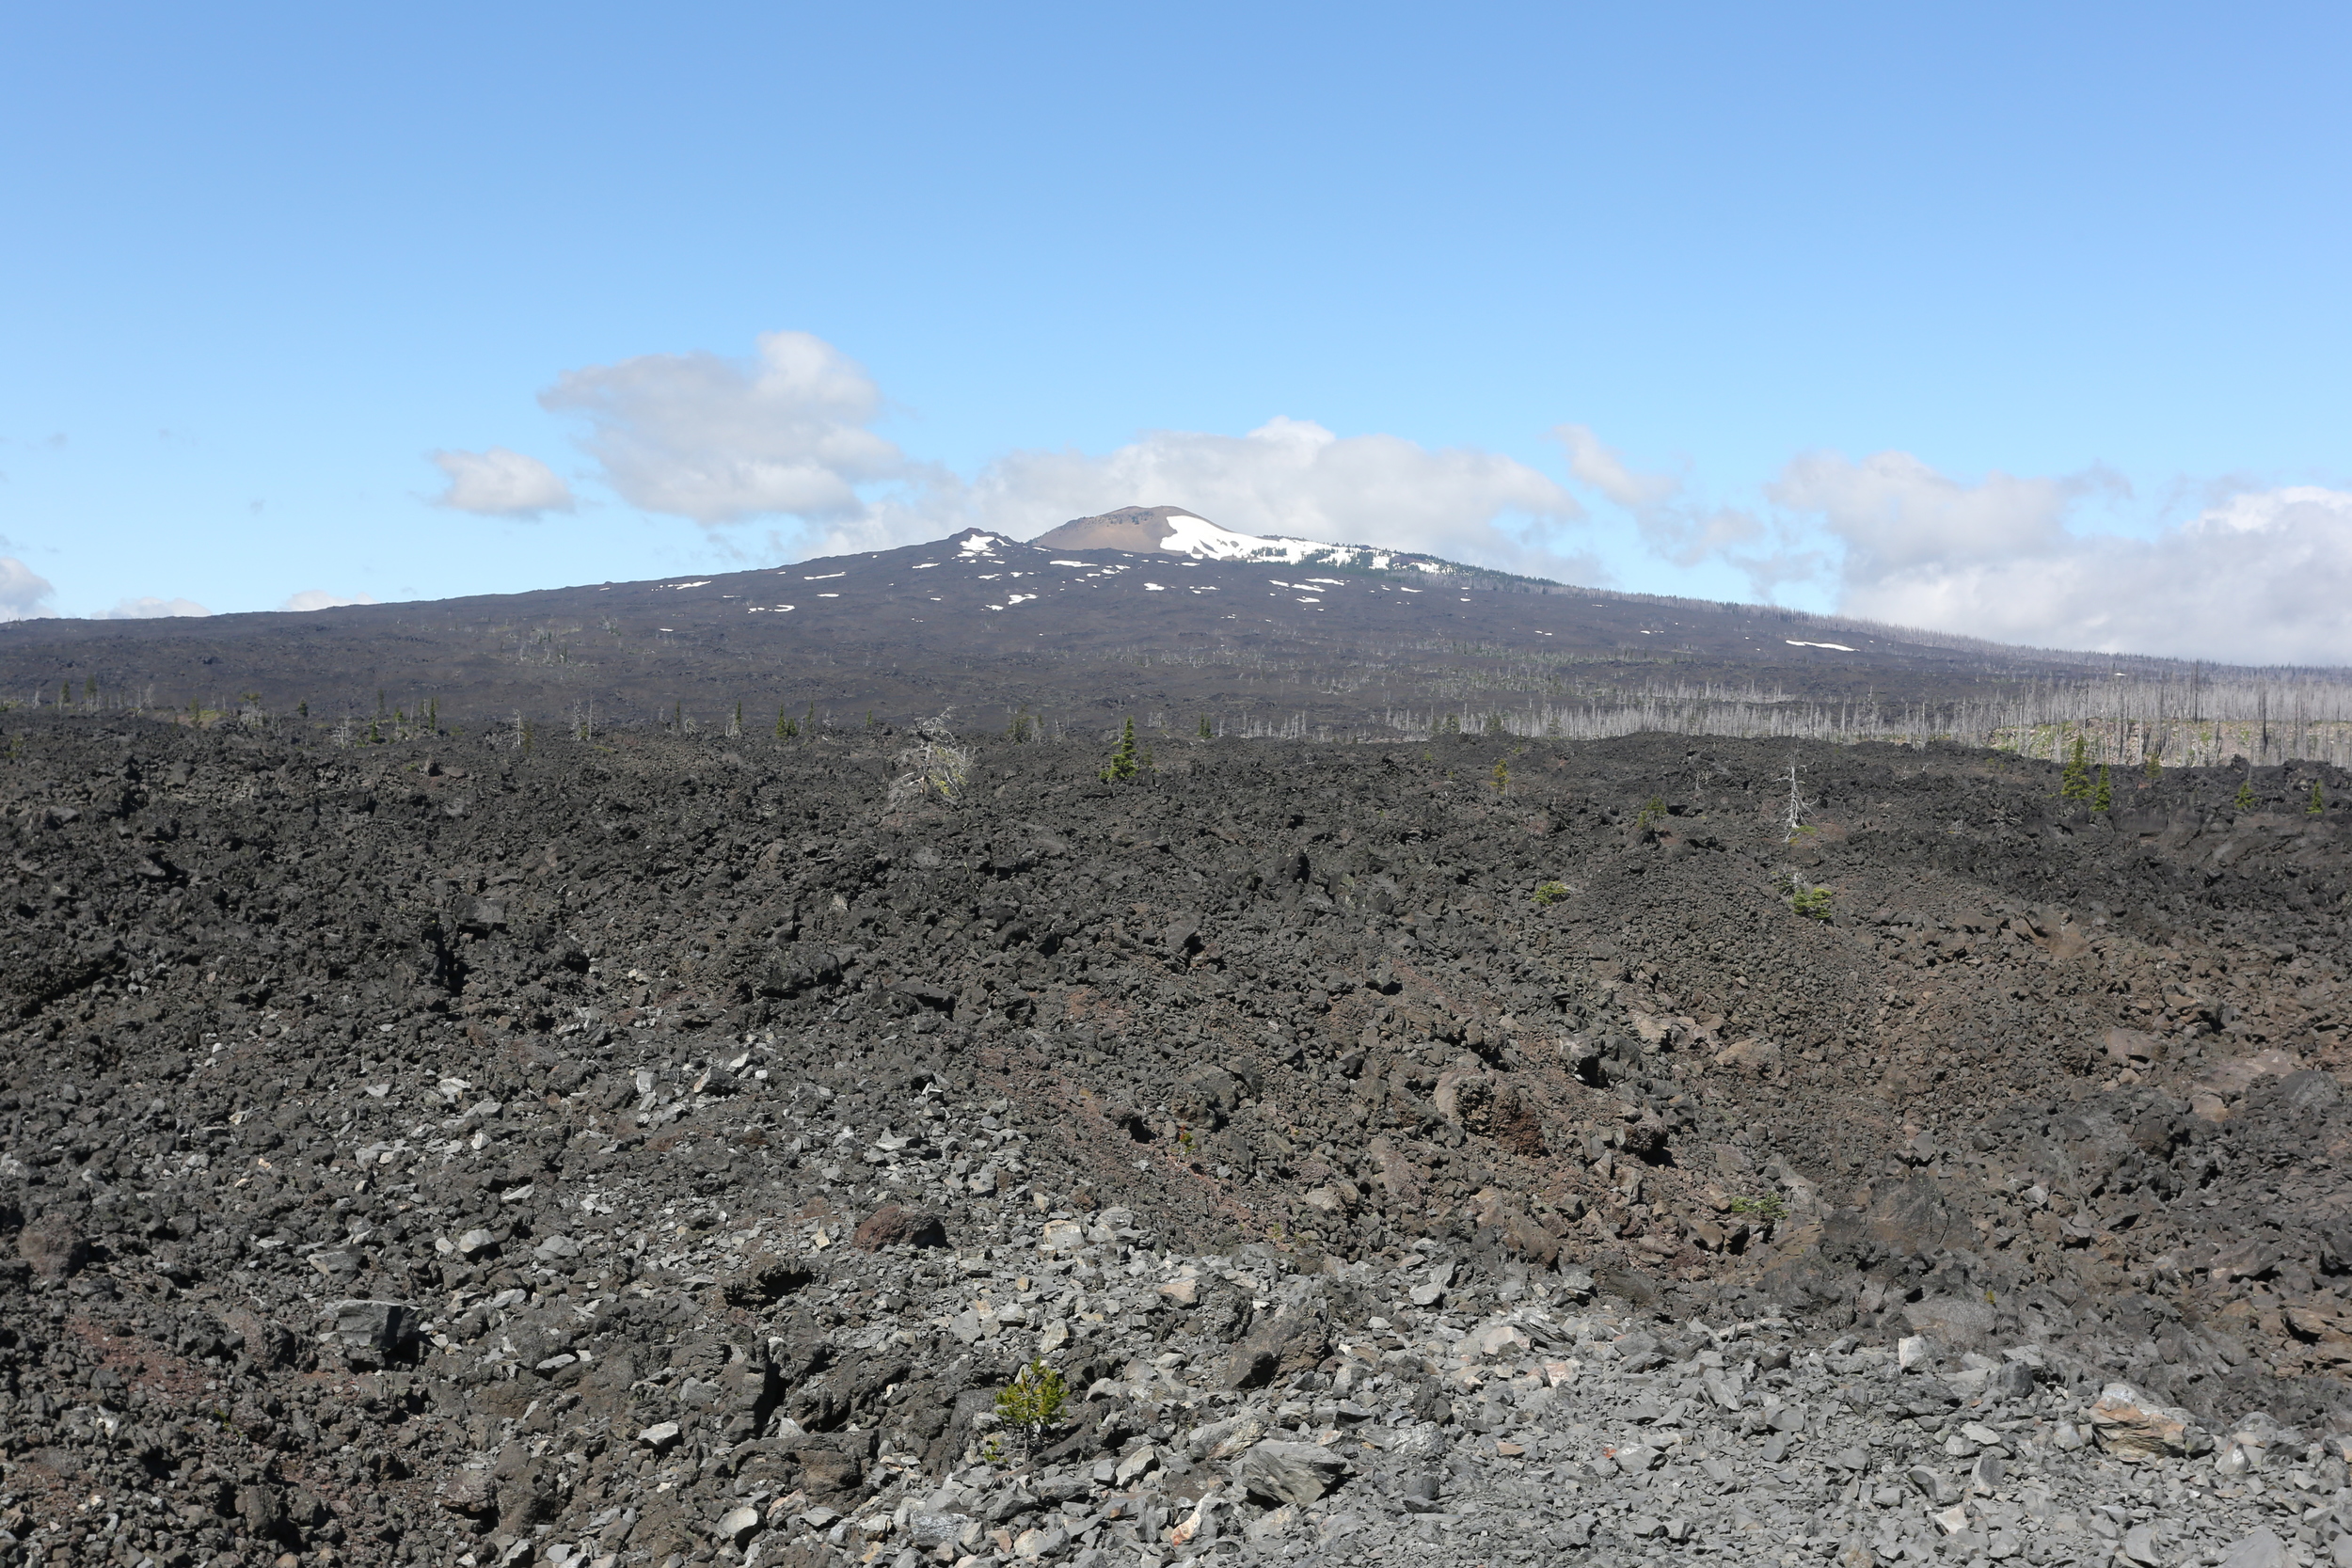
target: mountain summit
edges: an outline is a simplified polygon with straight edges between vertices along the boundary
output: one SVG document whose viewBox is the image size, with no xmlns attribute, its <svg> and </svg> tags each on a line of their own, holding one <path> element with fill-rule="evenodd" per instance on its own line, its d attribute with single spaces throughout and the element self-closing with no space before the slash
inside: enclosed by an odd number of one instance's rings
<svg viewBox="0 0 2352 1568">
<path fill-rule="evenodd" d="M 1033 540 L 1032 544 L 1049 549 L 1172 553 L 1203 560 L 1293 565 L 1306 564 L 1491 576 L 1511 580 L 1548 583 L 1548 579 L 1522 578 L 1469 567 L 1423 554 L 1372 546 L 1334 544 L 1302 538 L 1254 536 L 1227 529 L 1181 507 L 1164 505 L 1155 507 L 1129 506 L 1096 515 L 1073 519 Z"/>
</svg>

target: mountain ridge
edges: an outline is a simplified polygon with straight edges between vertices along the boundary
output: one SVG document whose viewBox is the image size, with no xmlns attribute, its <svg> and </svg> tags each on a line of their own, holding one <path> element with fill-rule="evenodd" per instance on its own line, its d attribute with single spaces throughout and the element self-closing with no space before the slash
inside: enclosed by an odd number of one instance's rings
<svg viewBox="0 0 2352 1568">
<path fill-rule="evenodd" d="M 1235 534 L 1181 508 L 1131 508 L 1065 523 L 1028 543 L 976 527 L 932 542 L 743 570 L 430 601 L 139 622 L 32 621 L 0 625 L 0 693 L 9 705 L 341 721 L 602 724 L 656 721 L 732 728 L 796 721 L 901 722 L 952 709 L 979 723 L 1030 720 L 1086 734 L 1135 714 L 1147 728 L 1208 724 L 1217 734 L 1407 738 L 1466 725 L 1524 735 L 1599 736 L 1641 729 L 1980 742 L 1999 731 L 2043 749 L 2087 736 L 2096 759 L 2132 764 L 2165 744 L 2269 760 L 2276 750 L 2352 761 L 2352 732 L 2312 752 L 2307 715 L 2344 729 L 2347 686 L 2316 687 L 2308 673 L 2240 673 L 2234 709 L 2218 705 L 2213 675 L 2181 661 L 2014 648 L 1795 610 L 1556 584 L 1408 552 Z M 1148 551 L 1053 544 L 1073 537 L 1155 541 Z"/>
</svg>

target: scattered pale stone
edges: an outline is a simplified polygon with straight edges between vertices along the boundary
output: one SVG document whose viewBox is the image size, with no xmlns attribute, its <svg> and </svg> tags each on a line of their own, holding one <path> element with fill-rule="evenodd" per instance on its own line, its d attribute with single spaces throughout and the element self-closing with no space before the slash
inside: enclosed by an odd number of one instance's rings
<svg viewBox="0 0 2352 1568">
<path fill-rule="evenodd" d="M 2142 1460 L 2209 1452 L 2214 1443 L 2186 1411 L 2155 1403 L 2130 1385 L 2118 1382 L 2107 1385 L 2089 1412 L 2091 1427 L 2103 1450 L 2120 1457 Z"/>
</svg>

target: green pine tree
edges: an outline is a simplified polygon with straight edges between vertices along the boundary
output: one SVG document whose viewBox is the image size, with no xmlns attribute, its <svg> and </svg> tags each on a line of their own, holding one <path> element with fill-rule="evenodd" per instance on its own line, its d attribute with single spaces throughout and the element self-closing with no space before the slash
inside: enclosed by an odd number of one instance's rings
<svg viewBox="0 0 2352 1568">
<path fill-rule="evenodd" d="M 1204 712 L 1200 715 L 1198 729 L 1199 737 L 1203 740 L 1215 738 L 1210 717 Z"/>
<path fill-rule="evenodd" d="M 2315 816 L 2323 816 L 2325 809 L 2325 800 L 2320 781 L 2315 777 L 2312 783 L 2309 802 L 2307 806 L 2307 815 Z"/>
<path fill-rule="evenodd" d="M 2091 795 L 2091 808 L 2097 812 L 2106 812 L 2112 808 L 2112 795 L 2108 766 L 2102 763 L 2098 768 L 2096 783 Z"/>
<path fill-rule="evenodd" d="M 2074 739 L 2070 759 L 2063 769 L 2059 795 L 2062 800 L 2088 800 L 2091 793 L 2091 787 L 2085 738 L 2078 735 Z"/>
<path fill-rule="evenodd" d="M 1105 769 L 1102 771 L 1101 777 L 1106 782 L 1123 782 L 1134 779 L 1140 770 L 1133 718 L 1129 717 L 1124 721 L 1121 736 Z"/>
<path fill-rule="evenodd" d="M 2151 748 L 2147 752 L 2144 765 L 2144 776 L 2152 782 L 2158 779 L 2162 771 L 2159 752 Z"/>
<path fill-rule="evenodd" d="M 2254 810 L 2257 804 L 2256 799 L 2250 788 L 2250 773 L 2243 782 L 2233 800 L 2234 809 L 2240 812 L 2249 812 Z"/>
<path fill-rule="evenodd" d="M 1492 771 L 1492 784 L 1499 795 L 1508 796 L 1510 777 L 1506 759 L 1499 759 Z"/>
</svg>

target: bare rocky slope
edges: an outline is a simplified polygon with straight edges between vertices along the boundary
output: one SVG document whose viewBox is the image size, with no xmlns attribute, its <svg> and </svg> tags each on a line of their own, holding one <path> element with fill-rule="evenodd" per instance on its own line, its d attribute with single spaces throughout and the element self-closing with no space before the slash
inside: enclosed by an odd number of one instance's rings
<svg viewBox="0 0 2352 1568">
<path fill-rule="evenodd" d="M 2344 1562 L 2352 1235 L 2344 1185 L 2347 853 L 2334 774 L 2168 772 L 2098 815 L 2058 801 L 2054 770 L 1981 753 L 1637 738 L 1593 745 L 1456 738 L 1425 748 L 1162 742 L 1137 778 L 1106 783 L 1100 747 L 993 742 L 977 750 L 961 804 L 906 785 L 925 742 L 879 731 L 774 742 L 634 732 L 519 749 L 443 738 L 344 750 L 241 732 L 15 714 L 0 774 L 8 853 L 0 1144 L 0 1562 L 753 1563 L 1269 1560 L 1483 1562 L 1762 1553 L 1782 1561 Z M 1037 1358 L 1068 1380 L 1071 1403 L 1033 1442 L 997 1420 L 997 1391 Z"/>
</svg>

